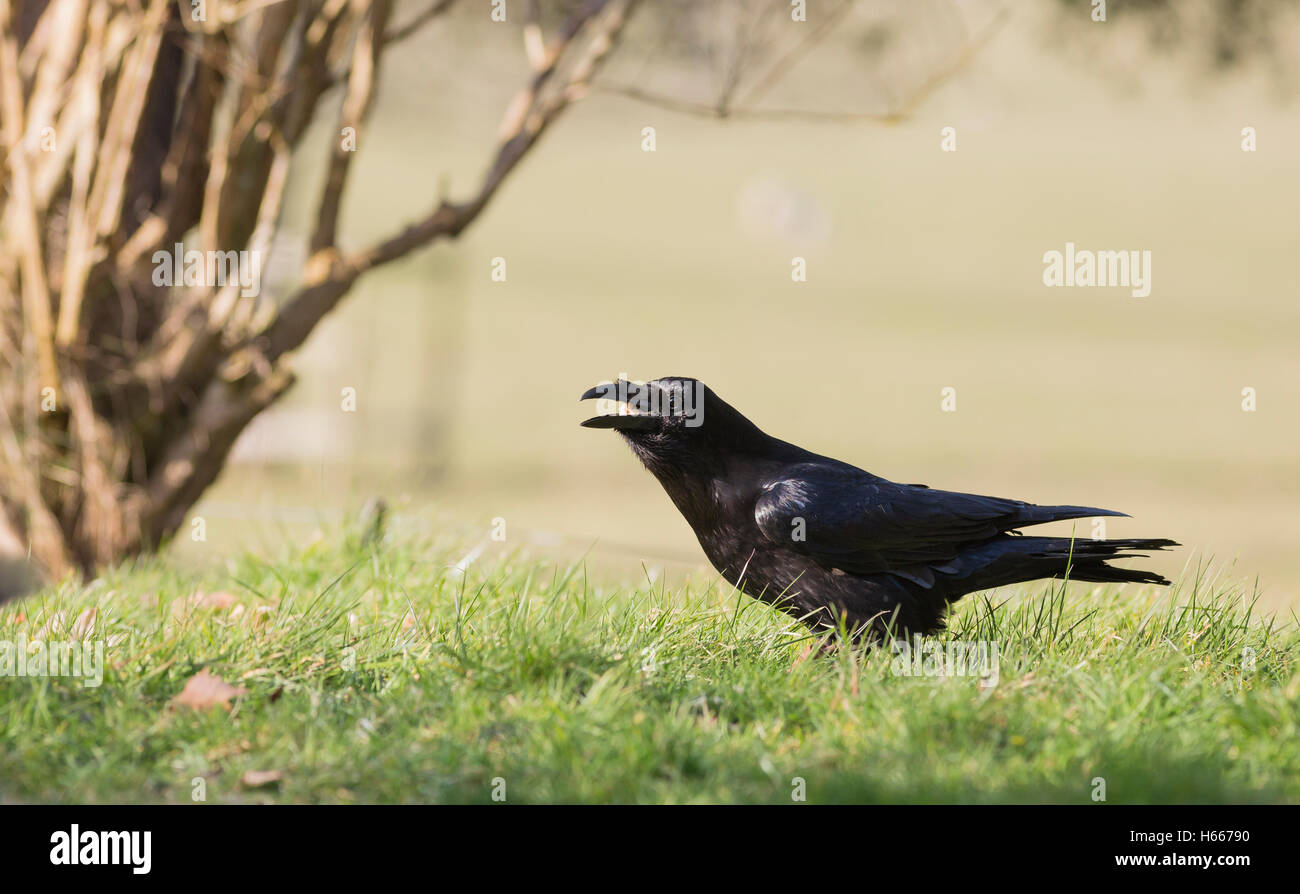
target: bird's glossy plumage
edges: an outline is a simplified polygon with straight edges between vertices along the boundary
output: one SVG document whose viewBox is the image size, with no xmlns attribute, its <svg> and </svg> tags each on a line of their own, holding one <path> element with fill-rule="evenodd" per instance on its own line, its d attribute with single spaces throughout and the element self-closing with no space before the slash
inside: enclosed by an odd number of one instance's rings
<svg viewBox="0 0 1300 894">
<path fill-rule="evenodd" d="M 1050 506 L 894 483 L 842 462 L 815 454 L 766 434 L 695 379 L 665 378 L 641 385 L 601 386 L 582 397 L 616 397 L 626 402 L 630 415 L 596 416 L 582 424 L 619 431 L 685 517 L 714 567 L 731 583 L 821 629 L 843 624 L 856 635 L 932 631 L 941 628 L 949 604 L 969 592 L 1042 578 L 1067 576 L 1075 580 L 1168 584 L 1159 574 L 1110 566 L 1107 560 L 1140 557 L 1138 552 L 1179 545 L 1160 539 L 1097 540 L 1019 535 L 1018 528 L 1047 522 L 1124 513 L 1083 506 Z"/>
</svg>

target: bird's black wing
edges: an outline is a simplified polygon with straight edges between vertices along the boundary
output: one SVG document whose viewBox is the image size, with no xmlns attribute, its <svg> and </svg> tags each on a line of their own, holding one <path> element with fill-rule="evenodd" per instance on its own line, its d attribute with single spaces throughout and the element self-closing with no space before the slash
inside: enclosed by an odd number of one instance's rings
<svg viewBox="0 0 1300 894">
<path fill-rule="evenodd" d="M 1122 513 L 1082 506 L 1041 506 L 1020 501 L 930 489 L 921 485 L 896 484 L 851 467 L 811 462 L 789 467 L 778 477 L 765 482 L 755 508 L 756 522 L 768 540 L 811 558 L 827 568 L 854 574 L 890 572 L 914 579 L 917 569 L 943 570 L 963 549 L 1019 527 L 1057 520 L 1099 516 L 1118 516 Z M 932 579 L 932 574 L 921 571 L 921 580 Z"/>
</svg>

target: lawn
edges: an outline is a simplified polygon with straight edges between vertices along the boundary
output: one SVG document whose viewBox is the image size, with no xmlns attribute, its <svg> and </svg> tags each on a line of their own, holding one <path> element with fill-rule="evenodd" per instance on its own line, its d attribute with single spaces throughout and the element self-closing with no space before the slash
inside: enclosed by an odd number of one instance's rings
<svg viewBox="0 0 1300 894">
<path fill-rule="evenodd" d="M 519 551 L 455 568 L 467 544 L 403 535 L 368 544 L 358 531 L 340 530 L 303 549 L 198 572 L 162 559 L 118 569 L 87 586 L 67 584 L 0 608 L 0 641 L 88 639 L 106 644 L 102 686 L 74 677 L 0 677 L 0 801 L 17 802 L 693 802 L 1003 802 L 1093 803 L 1104 789 L 1106 803 L 1300 801 L 1300 643 L 1294 616 L 1272 620 L 1253 613 L 1250 593 L 1192 576 L 1168 592 L 1040 584 L 966 598 L 942 639 L 997 646 L 997 676 L 901 674 L 904 663 L 888 649 L 817 654 L 800 626 L 716 580 L 631 580 L 612 588 L 588 580 L 581 562 L 564 568 Z M 213 676 L 231 688 L 202 690 L 191 678 Z"/>
</svg>

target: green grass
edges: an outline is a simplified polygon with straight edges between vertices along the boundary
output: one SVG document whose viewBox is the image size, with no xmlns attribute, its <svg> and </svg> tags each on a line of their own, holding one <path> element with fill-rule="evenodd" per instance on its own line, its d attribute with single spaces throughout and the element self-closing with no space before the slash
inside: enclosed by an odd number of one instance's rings
<svg viewBox="0 0 1300 894">
<path fill-rule="evenodd" d="M 1187 581 L 1170 593 L 1037 585 L 970 598 L 959 605 L 946 638 L 997 642 L 1000 654 L 999 682 L 982 689 L 975 678 L 897 676 L 886 651 L 808 655 L 808 634 L 778 613 L 707 580 L 688 586 L 641 580 L 610 590 L 588 583 L 581 565 L 561 569 L 522 554 L 452 570 L 465 545 L 400 538 L 375 550 L 344 532 L 275 561 L 246 557 L 223 571 L 188 572 L 161 560 L 115 571 L 89 586 L 65 585 L 0 609 L 0 641 L 93 621 L 93 638 L 106 640 L 107 670 L 98 689 L 71 678 L 0 678 L 0 802 L 187 802 L 202 778 L 208 802 L 492 802 L 493 779 L 503 779 L 508 802 L 791 802 L 795 777 L 805 780 L 807 802 L 1092 802 L 1093 778 L 1105 778 L 1107 803 L 1300 801 L 1300 638 L 1293 623 L 1252 617 L 1249 598 L 1204 581 Z M 187 679 L 203 669 L 247 690 L 226 710 L 171 706 Z M 199 591 L 229 591 L 236 605 L 184 607 L 180 601 Z M 279 781 L 257 786 L 248 771 L 280 771 Z"/>
</svg>

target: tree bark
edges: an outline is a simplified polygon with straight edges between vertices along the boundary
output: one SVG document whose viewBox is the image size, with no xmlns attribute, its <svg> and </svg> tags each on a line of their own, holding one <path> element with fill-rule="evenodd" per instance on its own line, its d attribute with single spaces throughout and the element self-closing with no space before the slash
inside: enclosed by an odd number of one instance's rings
<svg viewBox="0 0 1300 894">
<path fill-rule="evenodd" d="M 465 202 L 440 201 L 424 218 L 353 254 L 340 251 L 336 239 L 354 153 L 335 147 L 317 204 L 319 217 L 297 292 L 269 299 L 245 295 L 237 281 L 156 282 L 176 242 L 206 252 L 269 252 L 295 152 L 331 89 L 345 92 L 337 128 L 363 132 L 377 91 L 383 54 L 454 5 L 455 0 L 435 0 L 401 26 L 390 25 L 392 0 L 290 0 L 248 5 L 240 21 L 225 21 L 230 4 L 207 3 L 208 21 L 198 21 L 189 2 L 146 0 L 132 6 L 104 0 L 27 0 L 17 18 L 9 0 L 0 0 L 0 136 L 7 186 L 0 199 L 0 597 L 26 585 L 33 572 L 45 579 L 84 573 L 160 545 L 177 532 L 249 423 L 292 387 L 291 355 L 364 274 L 439 240 L 455 238 L 477 219 L 510 173 L 587 84 L 615 45 L 637 0 L 590 0 L 579 5 L 537 53 L 536 28 L 526 34 L 535 71 L 510 106 L 486 176 Z"/>
</svg>

